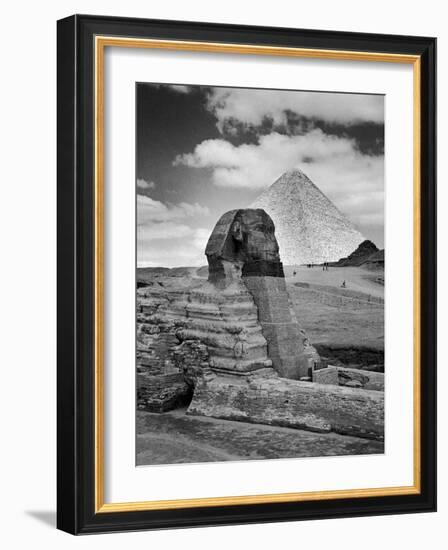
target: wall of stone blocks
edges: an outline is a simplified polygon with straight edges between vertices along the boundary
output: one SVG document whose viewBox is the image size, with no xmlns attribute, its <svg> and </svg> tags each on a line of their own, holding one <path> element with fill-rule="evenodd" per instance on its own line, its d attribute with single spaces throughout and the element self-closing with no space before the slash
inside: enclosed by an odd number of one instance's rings
<svg viewBox="0 0 448 550">
<path fill-rule="evenodd" d="M 196 388 L 187 414 L 208 416 L 225 419 L 295 428 L 325 433 L 332 432 L 383 441 L 384 437 L 384 392 L 327 385 L 292 380 L 255 378 L 251 380 L 238 382 L 230 378 L 217 378 L 199 383 Z"/>
</svg>

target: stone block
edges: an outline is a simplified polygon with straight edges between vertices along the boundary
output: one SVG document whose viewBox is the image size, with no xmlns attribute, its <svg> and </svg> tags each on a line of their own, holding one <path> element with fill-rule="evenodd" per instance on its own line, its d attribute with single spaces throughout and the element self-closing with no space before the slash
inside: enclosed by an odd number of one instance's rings
<svg viewBox="0 0 448 550">
<path fill-rule="evenodd" d="M 361 387 L 368 390 L 380 391 L 384 391 L 384 373 L 370 371 L 343 367 L 335 367 L 338 369 L 339 383 L 340 385 L 344 385 L 350 387 Z"/>
<path fill-rule="evenodd" d="M 312 369 L 312 381 L 315 383 L 321 384 L 334 385 L 338 386 L 339 382 L 338 369 L 332 366 L 320 369 Z"/>
<path fill-rule="evenodd" d="M 252 378 L 249 384 L 238 383 L 231 379 L 218 376 L 211 381 L 201 380 L 196 386 L 191 404 L 186 414 L 200 415 L 239 421 L 280 426 L 320 432 L 332 432 L 371 439 L 384 440 L 384 392 L 310 383 L 305 381 L 287 380 L 280 378 Z"/>
<path fill-rule="evenodd" d="M 166 375 L 148 376 L 141 373 L 137 377 L 137 408 L 140 410 L 146 410 L 150 412 L 160 413 L 168 411 L 188 404 L 191 398 L 192 388 L 187 384 L 183 375 L 179 373 Z"/>
</svg>

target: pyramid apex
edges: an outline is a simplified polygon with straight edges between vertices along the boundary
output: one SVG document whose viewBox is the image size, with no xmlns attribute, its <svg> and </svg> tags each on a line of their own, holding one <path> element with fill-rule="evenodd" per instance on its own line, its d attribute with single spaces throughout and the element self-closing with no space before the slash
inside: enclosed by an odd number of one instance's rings
<svg viewBox="0 0 448 550">
<path fill-rule="evenodd" d="M 274 223 L 276 236 L 280 249 L 280 255 L 282 262 L 286 265 L 296 265 L 329 261 L 338 261 L 339 258 L 347 256 L 365 239 L 352 223 L 311 180 L 300 168 L 294 168 L 285 172 L 251 204 L 251 208 L 262 208 L 270 217 Z"/>
<path fill-rule="evenodd" d="M 293 180 L 307 181 L 311 183 L 311 181 L 309 177 L 302 170 L 298 168 L 294 168 L 284 172 L 278 179 L 277 181 L 285 181 L 289 182 L 289 181 Z"/>
<path fill-rule="evenodd" d="M 293 169 L 288 170 L 283 173 L 282 176 L 306 176 L 306 175 L 301 169 L 297 168 L 293 168 Z"/>
</svg>

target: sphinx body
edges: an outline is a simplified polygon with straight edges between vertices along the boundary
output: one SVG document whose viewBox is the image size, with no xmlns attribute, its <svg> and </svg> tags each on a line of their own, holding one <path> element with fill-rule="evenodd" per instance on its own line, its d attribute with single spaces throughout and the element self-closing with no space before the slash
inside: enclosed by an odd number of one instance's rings
<svg viewBox="0 0 448 550">
<path fill-rule="evenodd" d="M 241 209 L 227 212 L 218 221 L 210 237 L 206 247 L 206 254 L 209 266 L 208 281 L 219 289 L 224 289 L 237 281 L 242 281 L 252 296 L 258 309 L 258 317 L 268 348 L 268 355 L 274 368 L 281 377 L 297 379 L 307 375 L 318 355 L 308 346 L 304 346 L 306 339 L 298 324 L 290 305 L 273 221 L 263 209 Z"/>
</svg>

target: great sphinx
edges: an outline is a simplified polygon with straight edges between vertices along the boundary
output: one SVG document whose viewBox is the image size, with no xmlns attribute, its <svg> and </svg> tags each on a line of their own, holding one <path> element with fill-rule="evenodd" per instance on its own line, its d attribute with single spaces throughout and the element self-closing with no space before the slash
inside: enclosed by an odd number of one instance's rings
<svg viewBox="0 0 448 550">
<path fill-rule="evenodd" d="M 298 324 L 290 305 L 273 221 L 263 209 L 240 209 L 227 212 L 218 221 L 207 243 L 206 252 L 209 268 L 208 281 L 218 289 L 224 289 L 235 281 L 242 280 L 252 296 L 258 309 L 258 319 L 268 346 L 268 355 L 274 368 L 281 377 L 297 379 L 308 375 L 310 369 L 318 358 L 313 349 L 306 345 L 306 339 Z"/>
</svg>

